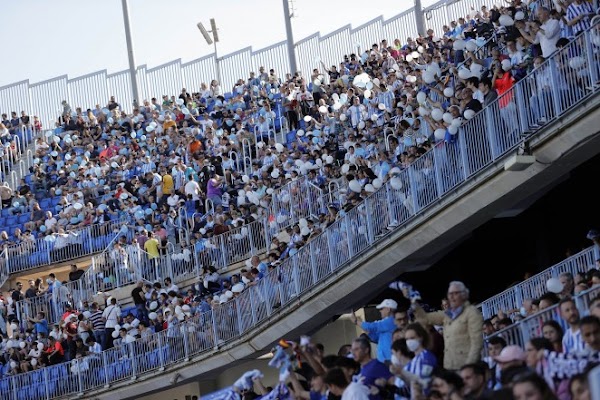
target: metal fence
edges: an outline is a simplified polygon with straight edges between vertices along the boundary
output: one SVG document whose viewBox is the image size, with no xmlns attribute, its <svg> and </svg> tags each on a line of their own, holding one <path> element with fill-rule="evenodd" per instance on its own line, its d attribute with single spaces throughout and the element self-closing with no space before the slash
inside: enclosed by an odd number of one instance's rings
<svg viewBox="0 0 600 400">
<path fill-rule="evenodd" d="M 105 69 L 75 78 L 64 75 L 33 84 L 26 80 L 0 88 L 0 107 L 1 111 L 24 110 L 39 117 L 45 127 L 52 128 L 61 112 L 60 105 L 62 100 L 67 100 L 70 105 L 93 109 L 96 104 L 105 105 L 110 95 L 114 95 L 124 109 L 130 111 L 134 100 L 131 91 L 129 70 L 109 74 Z M 306 75 L 314 68 L 320 68 L 321 60 L 327 66 L 338 65 L 344 54 L 362 51 L 385 38 L 391 43 L 397 38 L 404 42 L 417 31 L 413 9 L 413 7 L 387 20 L 381 16 L 354 29 L 348 25 L 326 35 L 316 33 L 295 43 L 298 68 Z M 151 68 L 141 64 L 136 70 L 136 78 L 141 99 L 160 98 L 163 94 L 176 95 L 184 86 L 189 91 L 198 91 L 202 82 L 208 83 L 216 77 L 216 60 L 213 54 L 184 63 L 179 59 Z M 251 70 L 255 70 L 261 65 L 275 70 L 280 78 L 290 71 L 286 41 L 281 41 L 261 50 L 246 48 L 218 58 L 222 79 L 221 86 L 225 92 L 229 92 L 237 80 L 248 77 Z M 484 4 L 483 0 L 471 2 L 442 0 L 424 9 L 427 27 L 433 29 L 436 34 L 442 36 L 442 26 L 461 17 L 468 16 L 472 11 L 471 6 L 477 11 Z"/>
<path fill-rule="evenodd" d="M 524 281 L 519 283 L 496 295 L 484 301 L 480 305 L 484 318 L 489 318 L 501 311 L 515 310 L 520 308 L 524 300 L 538 298 L 547 292 L 546 285 L 547 280 L 553 277 L 558 278 L 561 273 L 568 272 L 574 276 L 578 273 L 587 271 L 595 265 L 594 248 L 590 247 L 543 271 Z"/>
<path fill-rule="evenodd" d="M 32 242 L 24 242 L 10 246 L 6 248 L 7 266 L 9 274 L 19 273 L 42 266 L 51 265 L 81 258 L 102 251 L 115 237 L 126 220 L 119 220 L 87 226 L 79 229 L 67 231 L 63 234 L 57 233 L 38 238 Z"/>
<path fill-rule="evenodd" d="M 543 337 L 542 327 L 545 322 L 551 320 L 555 320 L 561 325 L 564 330 L 568 329 L 568 324 L 562 318 L 560 314 L 559 305 L 556 304 L 524 319 L 516 322 L 508 327 L 501 330 L 488 337 L 489 338 L 498 336 L 504 338 L 509 345 L 517 345 L 523 348 L 530 339 L 537 337 Z M 586 313 L 592 300 L 600 293 L 600 287 L 594 287 L 574 296 L 575 303 L 581 315 Z M 487 349 L 483 349 L 484 356 L 488 356 Z"/>
</svg>

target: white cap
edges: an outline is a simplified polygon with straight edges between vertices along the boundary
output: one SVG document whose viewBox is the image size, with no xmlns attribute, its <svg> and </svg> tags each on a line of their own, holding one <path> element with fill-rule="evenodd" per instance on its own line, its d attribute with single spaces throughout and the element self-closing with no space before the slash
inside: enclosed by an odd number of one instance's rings
<svg viewBox="0 0 600 400">
<path fill-rule="evenodd" d="M 391 299 L 385 299 L 375 308 L 379 309 L 386 308 L 397 309 L 398 305 L 397 302 Z"/>
</svg>

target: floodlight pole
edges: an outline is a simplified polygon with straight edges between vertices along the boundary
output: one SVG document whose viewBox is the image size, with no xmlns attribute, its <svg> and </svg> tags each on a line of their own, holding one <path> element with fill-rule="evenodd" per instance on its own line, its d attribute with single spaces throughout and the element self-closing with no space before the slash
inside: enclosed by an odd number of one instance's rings
<svg viewBox="0 0 600 400">
<path fill-rule="evenodd" d="M 216 68 L 217 80 L 219 83 L 219 85 L 222 85 L 224 83 L 221 80 L 221 76 L 220 65 L 218 57 L 217 48 L 217 43 L 215 39 L 214 41 L 214 33 L 211 31 L 208 32 L 213 33 L 213 43 L 214 47 L 215 63 Z"/>
<path fill-rule="evenodd" d="M 132 93 L 134 106 L 136 106 L 140 100 L 136 76 L 136 67 L 133 48 L 132 38 L 130 26 L 128 6 L 127 0 L 122 0 L 122 7 L 123 17 L 127 48 L 129 65 L 129 69 Z"/>
<path fill-rule="evenodd" d="M 298 71 L 296 62 L 295 47 L 293 38 L 292 21 L 291 23 L 292 14 L 290 13 L 289 0 L 283 0 L 284 17 L 285 21 L 287 42 L 288 58 L 289 58 L 290 72 L 293 74 Z"/>
<path fill-rule="evenodd" d="M 423 10 L 421 0 L 414 0 L 414 9 L 416 26 L 418 34 L 422 36 L 425 36 L 427 32 Z"/>
</svg>

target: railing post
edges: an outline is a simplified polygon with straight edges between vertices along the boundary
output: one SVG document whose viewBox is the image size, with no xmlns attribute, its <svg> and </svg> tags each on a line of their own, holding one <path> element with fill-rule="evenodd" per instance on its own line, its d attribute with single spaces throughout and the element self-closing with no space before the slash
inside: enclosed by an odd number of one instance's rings
<svg viewBox="0 0 600 400">
<path fill-rule="evenodd" d="M 331 273 L 333 273 L 335 269 L 335 257 L 331 241 L 332 241 L 331 235 L 331 231 L 329 229 L 325 229 L 325 234 L 327 239 L 327 243 L 329 258 L 329 268 Z"/>
<path fill-rule="evenodd" d="M 222 238 L 222 235 L 217 236 L 217 238 L 219 242 L 219 247 L 221 250 L 222 261 L 223 263 L 222 268 L 227 268 L 228 264 L 228 262 L 226 254 L 226 249 L 225 244 Z"/>
<path fill-rule="evenodd" d="M 182 325 L 183 333 L 184 355 L 184 360 L 185 362 L 189 361 L 190 358 L 189 331 L 188 329 L 189 327 L 187 322 L 185 322 L 180 325 Z"/>
<path fill-rule="evenodd" d="M 374 226 L 373 228 L 372 213 L 373 209 L 372 204 L 374 196 L 372 195 L 365 199 L 363 205 L 364 203 L 365 215 L 365 222 L 366 226 L 367 240 L 368 245 L 371 245 L 375 241 Z M 359 216 L 361 215 L 356 215 Z"/>
<path fill-rule="evenodd" d="M 104 387 L 106 388 L 110 387 L 110 383 L 108 369 L 109 364 L 107 360 L 107 353 L 105 349 L 102 353 L 102 368 L 104 369 L 105 383 Z"/>
<path fill-rule="evenodd" d="M 309 244 L 309 253 L 310 257 L 311 271 L 313 283 L 313 285 L 317 284 L 318 280 L 317 263 L 316 265 L 315 256 L 315 249 L 314 249 L 316 241 L 312 240 Z M 319 255 L 322 250 L 323 249 L 319 249 Z"/>
<path fill-rule="evenodd" d="M 410 195 L 413 203 L 413 211 L 415 215 L 419 212 L 421 207 L 420 208 L 418 197 L 417 186 L 416 182 L 414 178 L 414 168 L 409 168 L 408 171 L 408 175 L 410 191 Z"/>
<path fill-rule="evenodd" d="M 458 135 L 458 142 L 460 151 L 460 155 L 462 163 L 463 168 L 462 169 L 464 174 L 463 181 L 466 181 L 470 173 L 469 162 L 465 137 L 464 139 L 465 132 L 464 128 L 460 127 Z"/>
<path fill-rule="evenodd" d="M 78 394 L 83 394 L 84 390 L 81 371 L 81 360 L 83 359 L 76 359 L 74 360 L 76 363 L 77 367 L 77 371 L 78 389 Z"/>
<path fill-rule="evenodd" d="M 48 368 L 43 368 L 43 376 L 45 391 L 46 395 L 46 399 L 51 399 L 52 395 L 51 397 L 49 387 L 48 372 Z"/>
<path fill-rule="evenodd" d="M 299 257 L 291 257 L 292 263 L 292 274 L 291 276 L 293 280 L 294 284 L 294 289 L 297 297 L 301 296 L 300 295 L 300 284 L 298 274 L 298 268 L 297 266 Z"/>
<path fill-rule="evenodd" d="M 242 312 L 240 308 L 240 304 L 238 300 L 238 298 L 234 299 L 232 307 L 235 311 L 237 315 L 238 330 L 240 335 L 240 337 L 243 333 L 243 325 L 241 315 Z"/>
<path fill-rule="evenodd" d="M 218 349 L 219 344 L 218 329 L 215 316 L 215 311 L 214 307 L 211 311 L 211 320 L 213 329 L 214 341 L 214 348 L 217 349 Z"/>
<path fill-rule="evenodd" d="M 165 368 L 166 363 L 165 361 L 163 349 L 164 345 L 163 336 L 160 332 L 157 336 L 158 350 L 159 363 L 160 367 L 159 366 L 159 371 L 163 371 Z"/>
<path fill-rule="evenodd" d="M 256 310 L 255 308 L 256 302 L 253 298 L 254 296 L 254 292 L 251 288 L 249 291 L 250 305 L 252 320 L 252 325 L 254 326 L 256 325 L 258 320 Z M 271 315 L 271 309 L 270 305 L 267 301 L 267 315 Z"/>
<path fill-rule="evenodd" d="M 347 213 L 344 217 L 344 221 L 343 222 L 345 226 L 346 235 L 349 254 L 349 258 L 351 258 L 354 254 L 352 241 L 351 232 L 352 231 L 351 226 L 351 222 Z"/>
<path fill-rule="evenodd" d="M 517 111 L 516 111 L 520 132 L 526 132 L 529 127 L 529 121 L 527 111 L 531 108 L 527 107 L 526 108 L 525 95 L 523 92 L 523 88 L 524 84 L 518 84 L 513 85 L 514 95 Z M 510 144 L 506 147 L 509 147 L 515 143 L 508 142 Z M 521 81 L 521 82 L 525 82 L 525 79 Z M 535 72 L 534 73 L 534 79 L 535 77 Z"/>
<path fill-rule="evenodd" d="M 597 53 L 597 49 L 594 48 L 594 45 L 590 37 L 592 33 L 589 29 L 582 35 L 584 38 L 586 51 L 585 51 L 587 59 L 586 58 L 588 69 L 590 75 L 590 79 L 589 86 L 592 87 L 594 92 L 596 91 L 595 86 L 599 79 L 598 74 L 598 70 L 594 67 L 597 63 L 595 57 Z"/>
</svg>

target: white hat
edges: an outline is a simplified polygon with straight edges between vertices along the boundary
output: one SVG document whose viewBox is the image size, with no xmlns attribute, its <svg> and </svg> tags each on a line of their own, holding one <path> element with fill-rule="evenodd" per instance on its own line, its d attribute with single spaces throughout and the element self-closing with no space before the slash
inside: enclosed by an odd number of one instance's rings
<svg viewBox="0 0 600 400">
<path fill-rule="evenodd" d="M 398 305 L 397 302 L 391 299 L 385 299 L 378 305 L 375 307 L 378 309 L 386 308 L 397 309 Z"/>
</svg>

